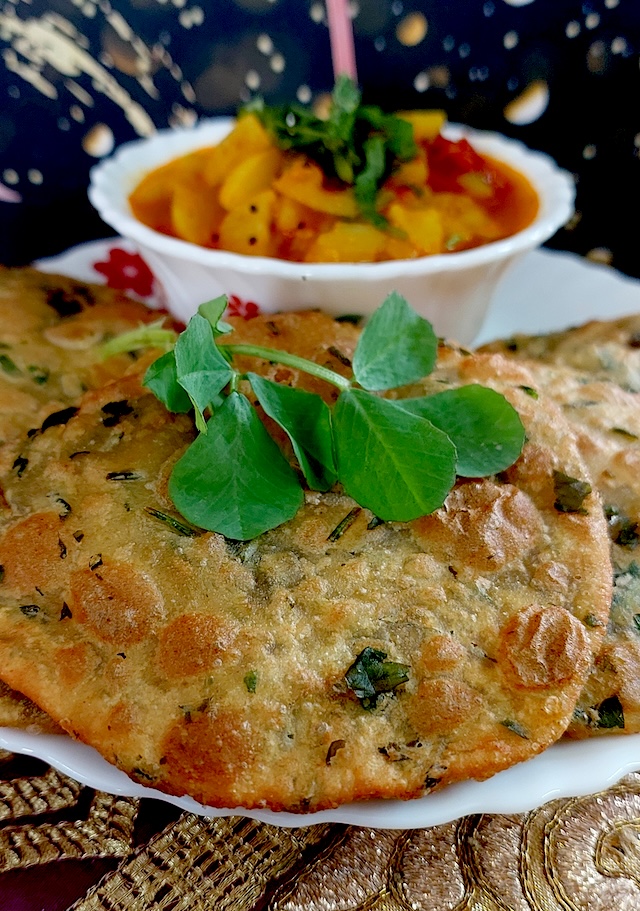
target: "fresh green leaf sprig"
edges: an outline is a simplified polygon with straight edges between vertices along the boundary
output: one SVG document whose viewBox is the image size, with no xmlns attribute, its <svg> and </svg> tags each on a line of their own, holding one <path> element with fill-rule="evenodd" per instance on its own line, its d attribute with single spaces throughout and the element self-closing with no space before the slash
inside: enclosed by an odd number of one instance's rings
<svg viewBox="0 0 640 911">
<path fill-rule="evenodd" d="M 257 116 L 280 148 L 304 153 L 320 165 L 324 173 L 354 187 L 355 197 L 362 215 L 378 227 L 385 228 L 388 224 L 376 207 L 378 192 L 396 164 L 413 159 L 417 153 L 411 124 L 395 115 L 383 112 L 379 107 L 361 104 L 361 93 L 350 77 L 341 74 L 336 81 L 327 119 L 320 118 L 302 105 L 265 106 L 261 99 L 256 99 L 244 108 Z"/>
<path fill-rule="evenodd" d="M 393 291 L 365 325 L 354 353 L 352 379 L 285 351 L 250 344 L 218 343 L 231 329 L 221 321 L 228 301 L 224 295 L 201 306 L 173 346 L 150 365 L 143 381 L 172 413 L 194 413 L 198 436 L 175 465 L 169 481 L 169 493 L 178 511 L 192 524 L 238 540 L 248 540 L 291 519 L 304 502 L 301 475 L 310 489 L 326 491 L 339 481 L 347 494 L 381 521 L 408 521 L 439 509 L 458 476 L 481 477 L 505 470 L 519 457 L 524 441 L 524 429 L 517 413 L 501 394 L 480 385 L 469 385 L 418 398 L 386 399 L 379 394 L 420 380 L 431 372 L 436 362 L 438 341 L 429 322 L 414 312 L 403 297 Z M 331 409 L 319 395 L 273 382 L 253 372 L 242 373 L 233 366 L 235 356 L 249 356 L 297 368 L 338 387 L 339 396 Z M 266 429 L 248 397 L 239 388 L 247 380 L 264 412 L 285 431 L 292 446 L 300 471 L 295 470 Z M 131 339 L 138 346 L 144 343 L 144 326 Z M 150 338 L 158 343 L 158 326 L 152 326 Z M 160 338 L 167 347 L 168 335 Z"/>
</svg>

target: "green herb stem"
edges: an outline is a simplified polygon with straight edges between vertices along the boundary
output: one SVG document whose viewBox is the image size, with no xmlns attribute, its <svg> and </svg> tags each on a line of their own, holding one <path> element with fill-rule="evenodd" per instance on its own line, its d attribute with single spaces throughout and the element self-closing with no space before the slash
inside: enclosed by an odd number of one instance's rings
<svg viewBox="0 0 640 911">
<path fill-rule="evenodd" d="M 341 390 L 347 390 L 351 388 L 352 384 L 350 380 L 323 366 L 285 351 L 248 344 L 232 344 L 223 346 L 226 350 L 235 355 L 256 357 L 304 371 L 337 387 Z"/>
<path fill-rule="evenodd" d="M 169 349 L 174 345 L 179 334 L 171 329 L 163 328 L 164 318 L 152 323 L 140 326 L 134 329 L 119 335 L 103 343 L 100 347 L 100 353 L 104 359 L 119 354 L 150 347 L 156 347 L 162 349 Z"/>
</svg>

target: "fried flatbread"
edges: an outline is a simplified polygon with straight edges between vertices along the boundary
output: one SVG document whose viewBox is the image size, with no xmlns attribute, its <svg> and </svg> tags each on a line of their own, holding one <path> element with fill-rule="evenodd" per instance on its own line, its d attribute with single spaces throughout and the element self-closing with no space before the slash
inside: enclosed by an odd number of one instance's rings
<svg viewBox="0 0 640 911">
<path fill-rule="evenodd" d="M 21 694 L 7 686 L 4 682 L 0 681 L 0 727 L 9 727 L 25 730 L 30 733 L 49 734 L 64 734 L 63 730 L 57 723 L 30 700 Z"/>
<path fill-rule="evenodd" d="M 500 352 L 513 357 L 573 368 L 585 374 L 589 379 L 616 383 L 624 389 L 633 392 L 640 392 L 640 314 L 608 321 L 594 320 L 567 330 L 541 335 L 531 335 L 517 334 L 507 339 L 495 341 L 483 346 L 482 350 Z"/>
<path fill-rule="evenodd" d="M 640 538 L 640 397 L 621 388 L 615 383 L 596 381 L 589 382 L 585 376 L 567 368 L 552 367 L 542 370 L 546 386 L 560 403 L 577 436 L 577 442 L 602 498 L 609 526 L 614 585 L 612 605 L 604 643 L 596 659 L 594 668 L 578 701 L 573 720 L 567 731 L 568 736 L 581 737 L 607 734 L 640 732 L 640 559 L 637 549 Z"/>
<path fill-rule="evenodd" d="M 561 406 L 576 435 L 577 443 L 601 494 L 609 525 L 614 582 L 612 606 L 604 643 L 577 706 L 566 735 L 576 737 L 640 732 L 640 520 L 640 393 L 640 317 L 635 316 L 609 322 L 594 322 L 550 336 L 520 337 L 501 343 L 493 343 L 487 348 L 509 352 L 524 363 L 532 373 L 537 387 L 545 389 Z"/>
<path fill-rule="evenodd" d="M 100 285 L 90 285 L 65 276 L 43 273 L 31 268 L 15 269 L 0 269 L 0 445 L 17 438 L 29 429 L 40 427 L 45 419 L 53 413 L 76 404 L 84 392 L 116 378 L 131 366 L 131 356 L 122 355 L 105 360 L 100 353 L 100 344 L 117 335 L 158 318 L 158 313 L 116 291 Z"/>
<path fill-rule="evenodd" d="M 86 390 L 110 381 L 130 368 L 132 360 L 128 354 L 105 359 L 100 354 L 100 344 L 112 337 L 158 318 L 158 314 L 121 293 L 99 285 L 90 285 L 65 276 L 43 273 L 31 268 L 8 269 L 0 267 L 0 448 L 0 461 L 12 463 L 16 455 L 10 444 L 28 431 L 40 428 L 46 420 L 61 420 L 75 407 Z M 59 730 L 49 718 L 22 696 L 0 685 L 0 726 L 25 727 L 49 732 Z"/>
<path fill-rule="evenodd" d="M 405 394 L 479 381 L 505 393 L 521 414 L 529 438 L 519 462 L 501 477 L 459 482 L 440 511 L 412 523 L 380 523 L 341 492 L 309 493 L 295 519 L 245 544 L 193 529 L 177 516 L 167 496 L 167 476 L 194 433 L 190 417 L 168 414 L 133 374 L 85 396 L 77 415 L 24 441 L 20 466 L 2 479 L 9 512 L 0 541 L 0 666 L 5 680 L 38 703 L 73 736 L 87 742 L 138 781 L 172 794 L 188 794 L 208 806 L 308 811 L 366 798 L 411 798 L 460 779 L 486 777 L 547 747 L 563 733 L 601 642 L 612 594 L 606 523 L 598 496 L 589 493 L 575 513 L 557 509 L 554 471 L 585 480 L 588 473 L 559 409 L 543 395 L 534 400 L 526 390 L 533 382 L 525 368 L 499 357 L 466 356 L 443 346 L 436 374 Z M 241 336 L 335 360 L 347 369 L 356 333 L 319 314 L 273 316 L 243 324 Z M 389 684 L 367 701 L 357 680 L 372 673 Z M 123 403 L 117 425 L 104 421 L 107 404 Z M 254 369 L 272 372 L 282 368 L 253 362 Z"/>
</svg>

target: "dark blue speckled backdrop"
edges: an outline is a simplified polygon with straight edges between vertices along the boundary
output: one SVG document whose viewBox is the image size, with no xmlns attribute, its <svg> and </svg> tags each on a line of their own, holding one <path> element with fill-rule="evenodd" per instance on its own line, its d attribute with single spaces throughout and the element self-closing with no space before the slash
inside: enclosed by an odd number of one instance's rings
<svg viewBox="0 0 640 911">
<path fill-rule="evenodd" d="M 232 112 L 238 103 L 259 92 L 269 101 L 311 100 L 332 86 L 326 11 L 320 0 L 26 0 L 0 0 L 0 261 L 13 265 L 58 252 L 76 243 L 109 234 L 86 200 L 89 167 L 121 142 L 171 124 L 191 123 L 199 117 Z M 640 276 L 637 223 L 640 210 L 640 0 L 356 0 L 351 4 L 360 81 L 367 100 L 389 107 L 445 107 L 450 119 L 498 130 L 550 153 L 578 179 L 578 214 L 550 243 L 610 264 L 634 276 Z"/>
</svg>

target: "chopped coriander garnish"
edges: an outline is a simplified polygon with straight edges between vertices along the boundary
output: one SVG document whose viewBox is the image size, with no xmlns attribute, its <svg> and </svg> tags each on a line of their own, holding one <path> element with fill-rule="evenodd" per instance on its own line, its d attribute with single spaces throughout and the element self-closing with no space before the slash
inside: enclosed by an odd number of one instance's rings
<svg viewBox="0 0 640 911">
<path fill-rule="evenodd" d="M 385 693 L 391 693 L 395 688 L 408 681 L 410 666 L 387 660 L 387 653 L 367 646 L 357 657 L 345 674 L 345 679 L 348 686 L 358 698 L 363 708 L 370 710 L 375 708 L 379 697 Z"/>
<path fill-rule="evenodd" d="M 251 693 L 256 693 L 258 677 L 256 670 L 250 670 L 244 677 L 243 681 L 248 692 Z"/>
<path fill-rule="evenodd" d="M 390 762 L 400 762 L 407 761 L 410 757 L 400 749 L 398 744 L 393 742 L 378 748 L 378 752 L 386 758 Z"/>
<path fill-rule="evenodd" d="M 16 470 L 17 477 L 21 478 L 23 474 L 28 465 L 29 460 L 25 457 L 21 456 L 17 456 L 12 465 L 12 468 Z"/>
<path fill-rule="evenodd" d="M 378 227 L 385 229 L 387 222 L 377 209 L 378 192 L 396 164 L 413 159 L 417 153 L 412 124 L 396 116 L 383 112 L 378 106 L 362 105 L 360 91 L 349 77 L 342 75 L 336 81 L 327 118 L 322 120 L 309 109 L 297 104 L 278 106 L 265 106 L 261 99 L 252 102 L 243 110 L 250 111 L 258 118 L 280 148 L 303 153 L 318 163 L 326 175 L 353 187 L 357 204 L 362 215 Z"/>
<path fill-rule="evenodd" d="M 149 506 L 143 508 L 148 515 L 162 522 L 172 531 L 180 535 L 187 537 L 194 537 L 202 534 L 202 529 L 193 527 L 176 517 L 165 512 Z"/>
<path fill-rule="evenodd" d="M 31 604 L 20 605 L 20 610 L 24 616 L 29 617 L 34 617 L 39 613 L 40 609 L 39 605 Z"/>
<path fill-rule="evenodd" d="M 27 369 L 34 382 L 39 385 L 44 385 L 48 381 L 50 374 L 49 368 L 41 367 L 34 365 L 29 365 Z"/>
<path fill-rule="evenodd" d="M 632 549 L 637 546 L 640 536 L 638 532 L 638 523 L 629 520 L 628 524 L 621 528 L 614 541 L 622 547 Z"/>
<path fill-rule="evenodd" d="M 325 762 L 327 766 L 331 765 L 332 761 L 340 749 L 344 749 L 346 745 L 346 741 L 343 739 L 338 739 L 331 742 L 326 755 Z"/>
<path fill-rule="evenodd" d="M 367 530 L 372 530 L 380 525 L 384 524 L 384 520 L 381 519 L 377 516 L 373 516 L 367 525 Z"/>
<path fill-rule="evenodd" d="M 360 314 L 346 314 L 336 317 L 336 322 L 349 323 L 353 325 L 359 325 L 362 321 L 364 317 Z"/>
<path fill-rule="evenodd" d="M 608 524 L 610 536 L 613 542 L 622 547 L 632 549 L 636 547 L 640 538 L 640 534 L 638 530 L 638 523 L 622 513 L 618 507 L 608 503 L 604 508 Z"/>
<path fill-rule="evenodd" d="M 108 403 L 102 406 L 101 410 L 105 416 L 102 420 L 103 425 L 106 427 L 116 426 L 123 418 L 133 412 L 133 407 L 129 405 L 125 399 Z"/>
<path fill-rule="evenodd" d="M 124 470 L 120 471 L 107 472 L 106 479 L 110 481 L 132 481 L 139 480 L 145 476 L 138 472 L 131 470 Z"/>
<path fill-rule="evenodd" d="M 458 245 L 464 241 L 465 239 L 464 235 L 458 233 L 449 236 L 445 243 L 446 249 L 450 251 L 454 251 Z"/>
<path fill-rule="evenodd" d="M 3 353 L 4 354 L 0 354 L 0 367 L 6 374 L 11 375 L 15 375 L 20 373 L 20 371 L 13 360 L 7 355 Z"/>
<path fill-rule="evenodd" d="M 528 734 L 524 726 L 517 721 L 510 719 L 505 719 L 499 723 L 521 738 L 526 740 L 530 739 Z"/>
<path fill-rule="evenodd" d="M 562 472 L 558 471 L 554 471 L 553 476 L 555 499 L 554 506 L 557 511 L 567 513 L 571 513 L 586 514 L 586 510 L 583 506 L 584 499 L 590 494 L 592 489 L 589 483 L 569 476 Z"/>
<path fill-rule="evenodd" d="M 593 628 L 600 627 L 604 625 L 602 621 L 595 615 L 589 612 L 583 619 L 583 624 L 589 628 Z"/>
<path fill-rule="evenodd" d="M 597 727 L 605 729 L 610 729 L 617 728 L 624 729 L 625 725 L 623 708 L 618 696 L 614 695 L 604 700 L 600 704 L 596 706 L 597 716 Z"/>
<path fill-rule="evenodd" d="M 52 495 L 51 498 L 58 509 L 59 518 L 63 519 L 67 517 L 72 511 L 71 505 L 59 495 Z"/>
<path fill-rule="evenodd" d="M 330 354 L 346 367 L 351 367 L 352 365 L 351 360 L 345 355 L 336 347 L 334 345 L 330 345 L 327 350 Z"/>
<path fill-rule="evenodd" d="M 539 395 L 537 391 L 532 387 L 525 385 L 520 385 L 519 388 L 528 395 L 534 399 L 538 399 Z"/>
<path fill-rule="evenodd" d="M 79 409 L 73 406 L 71 406 L 53 413 L 47 416 L 41 425 L 40 432 L 43 433 L 52 427 L 65 425 L 70 419 L 76 415 Z"/>
<path fill-rule="evenodd" d="M 328 536 L 327 541 L 334 542 L 340 539 L 356 520 L 361 511 L 361 507 L 354 507 L 338 524 Z"/>
</svg>

